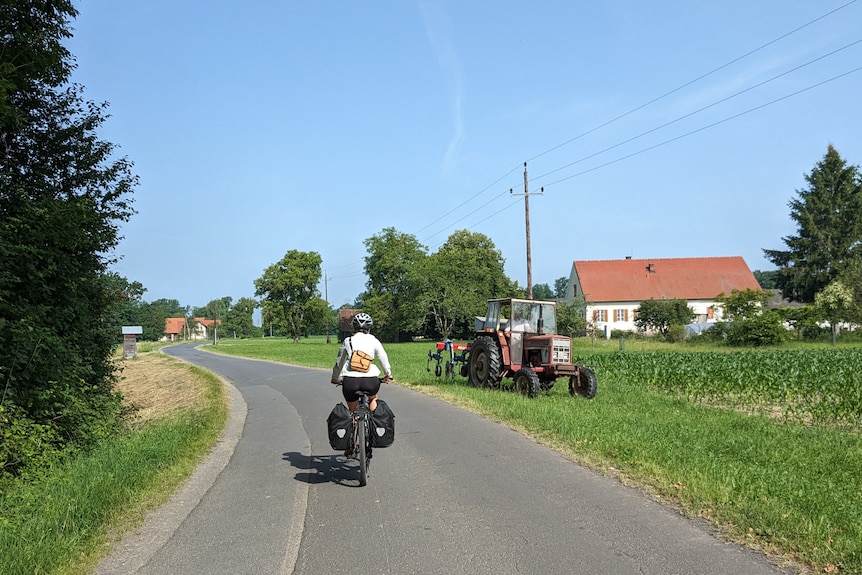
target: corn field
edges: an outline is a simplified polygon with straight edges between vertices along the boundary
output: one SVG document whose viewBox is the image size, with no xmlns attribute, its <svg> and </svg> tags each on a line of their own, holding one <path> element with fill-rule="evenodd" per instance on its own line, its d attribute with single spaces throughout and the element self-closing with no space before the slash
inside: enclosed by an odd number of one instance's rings
<svg viewBox="0 0 862 575">
<path fill-rule="evenodd" d="M 681 394 L 694 400 L 777 414 L 789 419 L 821 424 L 834 424 L 858 427 L 862 421 L 862 349 L 839 349 L 787 350 L 757 350 L 734 352 L 695 352 L 675 351 L 625 352 L 586 355 L 575 360 L 595 369 L 600 380 L 635 385 L 644 385 L 656 391 Z"/>
</svg>

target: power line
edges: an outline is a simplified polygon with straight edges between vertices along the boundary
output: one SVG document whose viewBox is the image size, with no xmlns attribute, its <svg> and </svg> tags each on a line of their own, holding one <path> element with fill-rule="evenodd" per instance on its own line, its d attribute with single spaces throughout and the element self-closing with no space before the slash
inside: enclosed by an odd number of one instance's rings
<svg viewBox="0 0 862 575">
<path fill-rule="evenodd" d="M 565 165 L 537 176 L 537 180 L 602 154 L 688 118 L 767 84 L 853 46 L 862 43 L 862 38 L 840 48 L 765 80 L 709 104 L 677 118 L 596 152 Z"/>
<path fill-rule="evenodd" d="M 740 56 L 684 84 L 665 93 L 618 116 L 532 157 L 527 160 L 529 162 L 558 149 L 632 114 L 677 92 L 730 66 L 796 33 L 856 2 L 856 0 L 851 1 L 826 13 Z"/>
<path fill-rule="evenodd" d="M 427 224 L 415 232 L 417 234 L 455 212 L 468 203 L 480 195 L 498 184 L 502 180 L 507 177 L 520 167 L 520 165 L 514 167 L 505 174 L 466 200 L 448 212 L 447 212 L 435 220 Z"/>
<path fill-rule="evenodd" d="M 862 70 L 862 66 L 856 68 L 781 97 L 712 123 L 702 127 L 677 136 L 640 150 L 605 163 L 552 182 L 544 185 L 547 187 L 597 170 L 630 158 L 663 146 L 738 118 L 803 93 Z"/>
<path fill-rule="evenodd" d="M 803 93 L 862 70 L 862 67 L 859 67 L 802 89 L 707 125 L 615 159 L 549 183 L 543 187 L 548 187 L 586 174 L 620 162 L 717 126 Z M 573 163 L 538 177 L 540 178 L 548 175 L 631 141 L 641 136 L 655 131 L 674 122 L 670 122 L 664 125 L 649 131 Z M 470 226 L 475 227 L 500 213 L 513 207 L 518 202 L 513 202 Z M 461 221 L 493 202 L 504 194 L 499 194 L 457 221 Z M 842 48 L 862 42 L 862 39 Z M 775 77 L 785 76 L 788 72 Z M 441 234 L 442 230 L 433 235 Z M 683 117 L 691 116 L 693 113 Z"/>
<path fill-rule="evenodd" d="M 566 141 L 529 158 L 528 162 L 545 155 L 613 123 L 649 106 L 756 53 L 830 16 L 855 3 L 858 0 L 852 0 L 785 33 L 713 69 L 671 90 Z M 541 175 L 535 179 L 539 179 L 596 156 L 704 110 L 763 84 L 762 83 L 675 120 L 586 157 Z M 436 219 L 417 230 L 417 234 L 454 213 L 510 175 L 519 168 L 520 164 L 511 169 L 498 179 Z M 429 236 L 428 239 L 440 234 L 453 225 L 466 219 L 470 216 L 496 200 L 500 196 L 495 196 L 480 206 L 439 231 Z M 818 58 L 818 60 L 858 43 L 858 41 Z M 789 71 L 785 75 L 817 60 L 813 61 Z"/>
</svg>

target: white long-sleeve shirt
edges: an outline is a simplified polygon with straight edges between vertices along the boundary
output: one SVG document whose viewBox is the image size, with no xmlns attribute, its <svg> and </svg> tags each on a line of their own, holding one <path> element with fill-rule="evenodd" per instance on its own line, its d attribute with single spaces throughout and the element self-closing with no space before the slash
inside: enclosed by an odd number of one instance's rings
<svg viewBox="0 0 862 575">
<path fill-rule="evenodd" d="M 359 372 L 351 370 L 349 359 L 353 351 L 360 350 L 377 359 L 382 367 L 384 376 L 391 376 L 391 366 L 387 354 L 380 341 L 373 334 L 362 332 L 358 332 L 345 339 L 338 353 L 336 363 L 336 369 L 333 374 L 333 380 L 340 380 L 344 377 L 379 377 L 381 372 L 376 364 L 372 363 L 367 373 Z M 337 368 L 343 356 L 346 357 L 339 374 Z"/>
</svg>

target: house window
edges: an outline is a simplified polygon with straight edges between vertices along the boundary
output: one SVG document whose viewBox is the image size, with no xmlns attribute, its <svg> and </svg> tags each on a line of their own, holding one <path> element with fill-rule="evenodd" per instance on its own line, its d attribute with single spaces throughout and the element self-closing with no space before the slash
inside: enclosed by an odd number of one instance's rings
<svg viewBox="0 0 862 575">
<path fill-rule="evenodd" d="M 594 310 L 594 321 L 599 322 L 607 322 L 607 310 L 603 309 Z"/>
<path fill-rule="evenodd" d="M 626 309 L 615 309 L 615 322 L 628 322 L 628 314 Z"/>
</svg>

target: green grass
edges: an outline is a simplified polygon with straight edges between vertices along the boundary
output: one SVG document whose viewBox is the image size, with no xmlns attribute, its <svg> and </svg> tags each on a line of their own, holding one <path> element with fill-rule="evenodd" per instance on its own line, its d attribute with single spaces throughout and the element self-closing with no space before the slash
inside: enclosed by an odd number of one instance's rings
<svg viewBox="0 0 862 575">
<path fill-rule="evenodd" d="M 221 381 L 198 367 L 186 366 L 208 382 L 204 408 L 182 410 L 149 423 L 117 437 L 89 454 L 75 458 L 67 464 L 51 470 L 43 480 L 31 483 L 9 483 L 0 494 L 0 572 L 5 575 L 60 574 L 89 573 L 99 558 L 108 548 L 109 532 L 122 531 L 140 523 L 145 511 L 162 503 L 185 479 L 218 438 L 227 417 Z"/>
<path fill-rule="evenodd" d="M 462 377 L 447 381 L 426 371 L 427 357 L 435 342 L 386 345 L 396 381 L 449 400 L 506 423 L 588 465 L 639 486 L 657 498 L 679 505 L 688 515 L 708 518 L 729 538 L 819 570 L 838 568 L 840 573 L 862 573 L 862 439 L 858 428 L 809 425 L 705 405 L 701 396 L 698 401 L 632 378 L 625 370 L 614 371 L 604 363 L 619 349 L 618 341 L 580 340 L 574 344 L 583 364 L 596 363 L 599 380 L 598 396 L 592 400 L 571 397 L 563 380 L 550 392 L 531 400 L 514 394 L 470 388 Z M 219 352 L 326 368 L 333 364 L 338 344 L 312 339 L 299 342 L 267 338 L 259 340 L 229 340 L 216 346 Z M 715 353 L 715 348 L 666 345 L 626 340 L 625 351 L 661 355 L 672 349 Z M 787 349 L 787 365 L 796 365 L 799 355 L 812 349 Z M 662 368 L 667 380 L 675 377 L 673 361 Z M 829 363 L 830 355 L 817 353 L 818 361 Z M 822 365 L 823 373 L 841 373 L 827 366 Z M 743 353 L 722 348 L 723 354 Z"/>
</svg>

